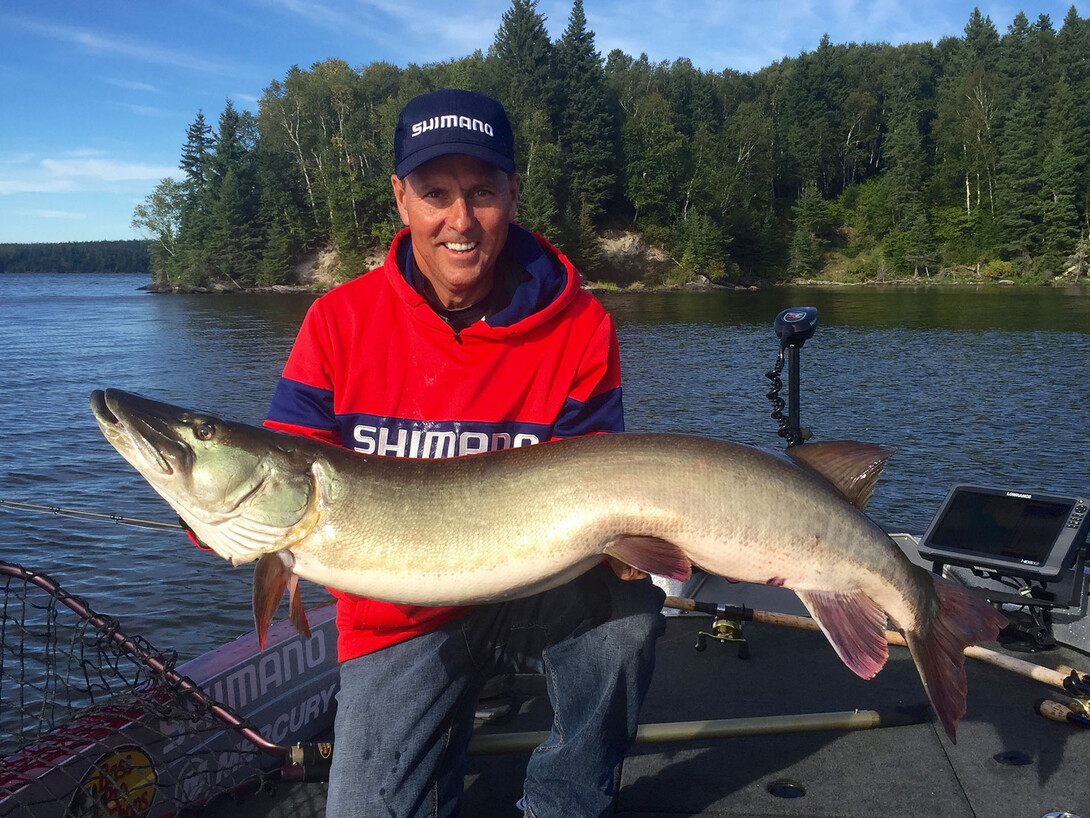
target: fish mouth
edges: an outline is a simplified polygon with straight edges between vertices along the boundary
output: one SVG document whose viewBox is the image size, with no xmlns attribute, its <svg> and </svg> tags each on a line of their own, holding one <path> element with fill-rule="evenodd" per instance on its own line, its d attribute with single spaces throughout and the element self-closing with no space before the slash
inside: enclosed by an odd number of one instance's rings
<svg viewBox="0 0 1090 818">
<path fill-rule="evenodd" d="M 164 477 L 172 476 L 175 472 L 174 464 L 190 462 L 189 450 L 172 431 L 170 420 L 162 417 L 161 408 L 174 408 L 119 390 L 94 390 L 90 400 L 91 410 L 104 436 L 139 471 L 150 470 Z"/>
</svg>

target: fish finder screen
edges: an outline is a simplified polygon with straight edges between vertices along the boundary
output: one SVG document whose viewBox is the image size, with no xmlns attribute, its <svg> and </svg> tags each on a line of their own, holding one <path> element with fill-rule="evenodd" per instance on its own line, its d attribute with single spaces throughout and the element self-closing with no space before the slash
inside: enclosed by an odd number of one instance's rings
<svg viewBox="0 0 1090 818">
<path fill-rule="evenodd" d="M 1045 563 L 1073 508 L 1073 503 L 1021 498 L 997 494 L 965 492 L 954 496 L 930 533 L 929 544 L 934 547 L 988 555 L 1024 563 Z"/>
</svg>

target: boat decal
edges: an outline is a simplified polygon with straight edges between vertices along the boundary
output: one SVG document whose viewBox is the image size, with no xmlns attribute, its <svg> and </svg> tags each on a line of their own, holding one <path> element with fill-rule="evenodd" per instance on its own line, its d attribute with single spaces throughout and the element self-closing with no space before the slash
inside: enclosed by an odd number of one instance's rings
<svg viewBox="0 0 1090 818">
<path fill-rule="evenodd" d="M 123 746 L 99 757 L 89 769 L 78 786 L 65 814 L 82 818 L 143 818 L 151 807 L 157 789 L 157 774 L 150 756 L 138 746 Z"/>
</svg>

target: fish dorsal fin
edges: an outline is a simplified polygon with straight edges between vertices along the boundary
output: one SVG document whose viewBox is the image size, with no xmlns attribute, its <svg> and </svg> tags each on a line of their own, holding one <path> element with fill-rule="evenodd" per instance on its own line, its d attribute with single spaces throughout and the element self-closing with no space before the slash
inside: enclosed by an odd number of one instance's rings
<svg viewBox="0 0 1090 818">
<path fill-rule="evenodd" d="M 606 554 L 647 573 L 658 575 L 681 581 L 687 580 L 691 576 L 692 564 L 686 555 L 673 543 L 657 537 L 641 535 L 620 535 L 611 541 L 603 550 Z"/>
<path fill-rule="evenodd" d="M 808 443 L 788 448 L 785 452 L 797 465 L 832 485 L 845 499 L 860 510 L 864 510 L 871 499 L 875 486 L 885 464 L 893 452 L 877 444 L 852 441 L 824 441 L 815 443 Z"/>
<path fill-rule="evenodd" d="M 845 665 L 861 678 L 871 679 L 882 669 L 888 656 L 888 642 L 885 632 L 887 619 L 884 611 L 869 597 L 859 590 L 848 593 L 813 591 L 795 591 L 820 627 Z"/>
</svg>

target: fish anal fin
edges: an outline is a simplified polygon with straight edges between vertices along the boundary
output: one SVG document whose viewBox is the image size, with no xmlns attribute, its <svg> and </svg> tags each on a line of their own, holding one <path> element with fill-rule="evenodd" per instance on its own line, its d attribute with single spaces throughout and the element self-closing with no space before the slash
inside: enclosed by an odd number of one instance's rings
<svg viewBox="0 0 1090 818">
<path fill-rule="evenodd" d="M 861 590 L 850 592 L 795 591 L 822 630 L 845 665 L 861 678 L 871 679 L 882 669 L 888 656 L 888 642 L 885 634 L 887 618 L 885 612 Z"/>
<path fill-rule="evenodd" d="M 939 602 L 936 614 L 924 629 L 905 631 L 905 638 L 933 708 L 950 739 L 956 743 L 956 725 L 966 711 L 966 678 L 964 668 L 964 648 L 970 644 L 993 641 L 1001 628 L 1007 624 L 1007 619 L 986 601 L 965 588 L 942 578 L 927 573 L 921 567 L 918 571 L 924 581 L 932 580 Z"/>
<path fill-rule="evenodd" d="M 259 641 L 259 648 L 263 650 L 269 625 L 293 576 L 291 572 L 292 558 L 290 553 L 286 551 L 264 553 L 257 562 L 254 572 L 253 601 L 253 614 Z"/>
<path fill-rule="evenodd" d="M 300 635 L 307 639 L 311 638 L 311 631 L 302 604 L 298 578 L 295 574 L 291 574 L 288 582 L 289 602 L 289 618 L 295 629 Z"/>
<path fill-rule="evenodd" d="M 884 448 L 877 444 L 852 441 L 823 441 L 815 443 L 808 443 L 788 448 L 785 452 L 798 466 L 829 483 L 849 502 L 861 510 L 865 509 L 871 498 L 878 479 L 887 460 L 893 455 L 893 451 Z"/>
<path fill-rule="evenodd" d="M 603 550 L 608 555 L 649 574 L 654 574 L 681 581 L 689 579 L 692 571 L 692 563 L 680 548 L 668 541 L 658 537 L 641 535 L 621 535 L 612 540 Z"/>
</svg>

